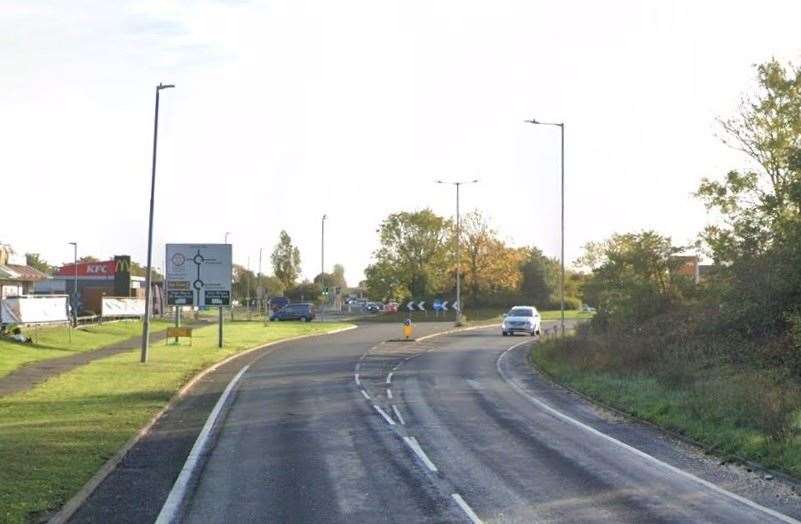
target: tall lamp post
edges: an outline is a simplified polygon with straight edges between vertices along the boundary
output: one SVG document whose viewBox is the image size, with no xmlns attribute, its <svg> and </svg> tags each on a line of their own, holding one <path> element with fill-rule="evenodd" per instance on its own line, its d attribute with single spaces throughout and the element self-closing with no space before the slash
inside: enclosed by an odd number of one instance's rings
<svg viewBox="0 0 801 524">
<path fill-rule="evenodd" d="M 77 256 L 77 242 L 69 242 L 69 244 L 73 246 L 74 250 L 74 275 L 73 290 L 71 302 L 72 308 L 73 324 L 77 326 L 77 279 L 78 275 Z"/>
<path fill-rule="evenodd" d="M 325 222 L 327 218 L 327 214 L 323 214 L 321 221 L 321 269 L 320 282 L 323 299 L 322 308 L 321 306 L 320 315 L 321 321 L 324 321 L 324 310 L 326 298 L 325 291 Z"/>
<path fill-rule="evenodd" d="M 456 270 L 456 294 L 457 316 L 457 324 L 462 312 L 460 289 L 460 234 L 461 230 L 460 213 L 460 185 L 478 183 L 477 178 L 469 181 L 449 181 L 437 180 L 436 183 L 441 184 L 448 184 L 456 186 L 456 257 L 457 261 Z"/>
<path fill-rule="evenodd" d="M 148 360 L 150 321 L 151 312 L 152 256 L 153 224 L 154 212 L 154 199 L 156 171 L 158 125 L 160 90 L 174 88 L 174 85 L 170 84 L 165 85 L 160 83 L 156 88 L 152 164 L 151 184 L 149 214 L 148 238 L 145 300 L 146 302 L 144 319 L 140 361 L 145 364 Z"/>
<path fill-rule="evenodd" d="M 231 233 L 229 232 L 225 232 L 224 239 L 224 244 L 228 244 L 228 237 Z"/>
<path fill-rule="evenodd" d="M 565 254 L 565 186 L 564 167 L 565 133 L 564 135 L 565 126 L 564 122 L 555 123 L 553 122 L 541 122 L 533 118 L 529 120 L 525 120 L 525 123 L 529 123 L 535 125 L 555 126 L 560 128 L 561 142 L 561 242 L 560 261 L 561 265 L 560 288 L 560 305 L 561 321 L 560 328 L 562 337 L 565 335 Z"/>
</svg>

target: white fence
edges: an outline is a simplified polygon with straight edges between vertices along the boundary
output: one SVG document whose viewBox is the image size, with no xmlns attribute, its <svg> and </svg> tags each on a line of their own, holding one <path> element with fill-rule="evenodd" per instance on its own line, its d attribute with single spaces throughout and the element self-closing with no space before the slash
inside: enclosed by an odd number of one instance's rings
<svg viewBox="0 0 801 524">
<path fill-rule="evenodd" d="M 0 322 L 6 324 L 29 323 L 62 323 L 68 321 L 68 297 L 64 295 L 48 295 L 46 296 L 23 296 L 7 298 L 0 301 Z"/>
<path fill-rule="evenodd" d="M 103 297 L 101 307 L 101 317 L 141 317 L 145 315 L 145 299 L 132 298 L 126 297 Z"/>
</svg>

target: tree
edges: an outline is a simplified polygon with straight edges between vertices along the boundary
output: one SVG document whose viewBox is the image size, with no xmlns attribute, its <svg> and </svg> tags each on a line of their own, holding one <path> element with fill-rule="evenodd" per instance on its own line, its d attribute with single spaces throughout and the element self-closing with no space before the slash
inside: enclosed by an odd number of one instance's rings
<svg viewBox="0 0 801 524">
<path fill-rule="evenodd" d="M 294 301 L 315 302 L 320 303 L 321 291 L 319 284 L 315 284 L 307 280 L 306 280 L 301 283 L 286 290 L 285 292 L 285 296 Z"/>
<path fill-rule="evenodd" d="M 380 247 L 374 253 L 375 262 L 365 270 L 370 297 L 384 299 L 393 298 L 426 297 L 442 289 L 448 280 L 451 251 L 449 247 L 450 232 L 452 225 L 451 221 L 435 214 L 429 208 L 420 211 L 392 213 L 380 225 Z"/>
<path fill-rule="evenodd" d="M 301 262 L 300 254 L 298 248 L 292 244 L 291 237 L 283 229 L 280 234 L 279 241 L 272 254 L 271 258 L 275 275 L 283 285 L 284 289 L 288 289 L 292 287 L 297 279 L 301 270 L 300 266 Z"/>
<path fill-rule="evenodd" d="M 52 274 L 55 268 L 42 258 L 39 253 L 25 253 L 26 263 L 25 264 L 46 274 Z"/>
<path fill-rule="evenodd" d="M 344 266 L 340 264 L 334 264 L 334 273 L 327 273 L 323 274 L 325 287 L 332 288 L 339 288 L 343 289 L 347 287 L 347 285 L 344 274 Z M 312 281 L 319 286 L 321 283 L 321 274 L 317 274 Z"/>
<path fill-rule="evenodd" d="M 597 327 L 620 329 L 636 325 L 644 320 L 665 312 L 673 305 L 679 303 L 689 292 L 691 284 L 689 278 L 678 273 L 678 269 L 684 262 L 676 256 L 686 248 L 672 245 L 671 239 L 650 231 L 639 233 L 619 234 L 602 243 L 590 244 L 587 249 L 587 255 L 580 260 L 594 270 L 584 286 L 584 295 L 587 301 L 597 307 L 598 313 L 593 320 Z"/>
<path fill-rule="evenodd" d="M 559 290 L 559 274 L 560 268 L 558 260 L 551 259 L 545 256 L 540 249 L 533 247 L 523 249 L 523 258 L 520 268 L 522 279 L 520 290 L 523 296 L 535 304 L 549 307 L 554 303 L 553 297 Z"/>
<path fill-rule="evenodd" d="M 801 275 L 798 270 L 801 265 L 801 69 L 781 64 L 774 60 L 757 67 L 758 88 L 753 96 L 742 100 L 738 116 L 720 121 L 724 132 L 724 142 L 744 152 L 759 168 L 745 171 L 732 170 L 721 180 L 703 179 L 697 194 L 709 209 L 717 211 L 723 223 L 706 227 L 702 237 L 718 267 L 713 284 L 716 291 L 714 298 L 722 310 L 721 320 L 733 328 L 749 334 L 767 334 L 785 329 L 785 314 L 797 311 L 801 289 Z"/>
<path fill-rule="evenodd" d="M 516 291 L 522 280 L 520 266 L 523 253 L 518 250 L 508 247 L 498 238 L 497 233 L 490 225 L 488 221 L 477 209 L 466 214 L 462 222 L 461 242 L 464 254 L 462 271 L 469 304 L 475 305 L 492 302 L 491 295 L 501 293 L 507 295 Z"/>
<path fill-rule="evenodd" d="M 96 257 L 90 255 L 86 255 L 86 256 L 79 257 L 78 260 L 79 263 L 84 262 L 99 262 L 100 260 Z"/>
</svg>

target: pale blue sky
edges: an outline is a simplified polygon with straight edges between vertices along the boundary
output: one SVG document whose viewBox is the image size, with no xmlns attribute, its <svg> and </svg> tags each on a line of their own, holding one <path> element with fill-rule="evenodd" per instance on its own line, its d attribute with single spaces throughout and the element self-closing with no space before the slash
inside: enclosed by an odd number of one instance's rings
<svg viewBox="0 0 801 524">
<path fill-rule="evenodd" d="M 164 242 L 216 242 L 230 230 L 236 261 L 256 269 L 259 247 L 265 247 L 264 268 L 281 229 L 286 229 L 301 248 L 305 276 L 319 272 L 319 219 L 328 213 L 327 263 L 343 262 L 354 285 L 376 246 L 375 228 L 388 212 L 429 206 L 442 215 L 454 213 L 453 190 L 433 183 L 436 178 L 482 180 L 463 192 L 463 209 L 482 208 L 511 243 L 538 245 L 550 254 L 558 254 L 558 129 L 524 126 L 525 117 L 567 122 L 567 260 L 577 257 L 583 244 L 618 232 L 654 228 L 682 242 L 692 240 L 709 219 L 691 195 L 702 176 L 717 176 L 746 162 L 715 139 L 715 116 L 732 114 L 741 95 L 754 86 L 752 65 L 770 58 L 797 59 L 801 49 L 796 33 L 801 7 L 797 2 L 588 1 L 556 2 L 301 2 L 45 2 L 0 0 L 0 129 L 4 219 L 0 238 L 21 251 L 36 251 L 55 263 L 72 259 L 68 241 L 78 240 L 81 253 L 104 257 L 125 252 L 144 260 L 152 132 L 153 88 L 159 81 L 178 85 L 162 97 L 156 221 L 156 265 L 161 265 Z"/>
</svg>

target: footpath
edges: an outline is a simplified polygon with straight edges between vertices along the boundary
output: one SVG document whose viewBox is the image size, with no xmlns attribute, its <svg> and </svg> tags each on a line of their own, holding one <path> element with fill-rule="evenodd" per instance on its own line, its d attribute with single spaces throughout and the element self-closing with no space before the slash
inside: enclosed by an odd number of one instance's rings
<svg viewBox="0 0 801 524">
<path fill-rule="evenodd" d="M 0 396 L 6 396 L 32 389 L 38 385 L 54 377 L 67 372 L 96 360 L 102 359 L 133 350 L 141 347 L 142 337 L 137 336 L 106 346 L 93 350 L 62 357 L 39 361 L 27 364 L 0 379 Z M 150 338 L 152 344 L 165 341 L 166 331 L 156 333 L 151 333 Z M 196 327 L 206 324 L 201 322 L 199 323 L 187 323 L 187 327 Z"/>
</svg>

